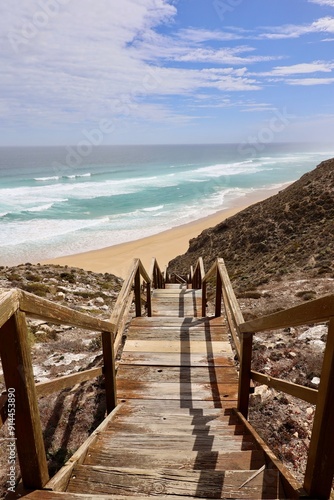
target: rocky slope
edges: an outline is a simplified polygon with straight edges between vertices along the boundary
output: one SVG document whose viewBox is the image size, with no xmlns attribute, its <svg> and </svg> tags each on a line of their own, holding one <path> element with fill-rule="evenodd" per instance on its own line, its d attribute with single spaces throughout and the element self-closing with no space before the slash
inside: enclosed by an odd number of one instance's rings
<svg viewBox="0 0 334 500">
<path fill-rule="evenodd" d="M 199 257 L 203 255 L 206 269 L 210 266 L 217 256 L 223 257 L 233 283 L 240 290 L 252 289 L 275 278 L 301 271 L 304 277 L 329 276 L 333 275 L 334 267 L 334 158 L 321 163 L 316 169 L 304 175 L 297 181 L 276 195 L 256 204 L 229 218 L 212 228 L 205 230 L 198 237 L 191 240 L 187 253 L 172 260 L 169 267 L 170 272 L 186 274 Z"/>
</svg>

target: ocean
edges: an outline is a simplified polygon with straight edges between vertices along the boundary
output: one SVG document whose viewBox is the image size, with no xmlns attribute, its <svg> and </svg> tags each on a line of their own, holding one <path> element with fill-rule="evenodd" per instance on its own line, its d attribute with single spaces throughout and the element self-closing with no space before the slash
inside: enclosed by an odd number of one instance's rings
<svg viewBox="0 0 334 500">
<path fill-rule="evenodd" d="M 234 144 L 219 145 L 131 146 L 67 147 L 0 147 L 0 265 L 14 265 L 27 262 L 35 263 L 47 259 L 105 247 L 145 237 L 202 218 L 229 207 L 239 199 L 259 190 L 264 191 L 298 179 L 302 174 L 313 169 L 322 161 L 333 156 L 333 151 L 326 147 L 310 148 L 305 145 L 279 144 L 242 148 Z"/>
</svg>

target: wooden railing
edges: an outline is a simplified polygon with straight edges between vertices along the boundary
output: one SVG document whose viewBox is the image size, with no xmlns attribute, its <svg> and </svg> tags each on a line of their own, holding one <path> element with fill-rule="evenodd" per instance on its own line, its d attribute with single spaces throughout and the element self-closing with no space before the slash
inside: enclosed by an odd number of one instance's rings
<svg viewBox="0 0 334 500">
<path fill-rule="evenodd" d="M 151 266 L 150 268 L 149 275 L 151 282 L 152 287 L 156 289 L 161 289 L 165 287 L 166 276 L 161 271 L 156 259 L 152 258 Z"/>
<path fill-rule="evenodd" d="M 330 295 L 274 314 L 253 320 L 240 325 L 241 345 L 241 356 L 239 390 L 238 409 L 246 418 L 248 413 L 249 393 L 249 385 L 251 380 L 261 383 L 316 405 L 313 427 L 309 450 L 304 483 L 305 491 L 313 498 L 321 498 L 328 499 L 330 496 L 334 472 L 334 436 L 333 432 L 334 410 L 334 295 Z M 328 322 L 328 334 L 319 387 L 318 391 L 313 389 L 271 377 L 251 370 L 252 345 L 253 333 L 268 332 L 277 329 L 324 322 Z"/>
<path fill-rule="evenodd" d="M 204 278 L 205 274 L 203 260 L 201 256 L 198 260 L 194 270 L 191 266 L 190 277 L 190 282 L 192 286 L 192 288 L 196 289 L 200 289 L 202 286 L 202 282 Z"/>
<path fill-rule="evenodd" d="M 8 419 L 11 424 L 12 413 L 7 411 L 12 408 L 14 398 L 15 400 L 15 436 L 23 486 L 28 489 L 38 489 L 52 484 L 49 477 L 41 423 L 38 405 L 38 396 L 51 394 L 103 375 L 105 380 L 106 400 L 106 408 L 108 415 L 113 412 L 117 404 L 115 369 L 115 354 L 120 344 L 130 309 L 134 299 L 136 315 L 140 316 L 142 312 L 141 277 L 146 285 L 146 294 L 145 303 L 148 315 L 151 315 L 151 280 L 139 259 L 135 259 L 130 268 L 128 277 L 124 282 L 109 321 L 102 320 L 57 304 L 18 289 L 0 290 L 0 352 L 6 391 L 0 398 L 0 429 Z M 103 366 L 83 371 L 41 383 L 35 383 L 28 334 L 26 315 L 45 320 L 51 323 L 73 326 L 102 333 Z M 64 477 L 69 475 L 74 465 L 76 458 L 80 456 L 79 450 L 71 459 L 70 464 L 65 468 Z M 156 263 L 155 270 L 159 269 Z"/>
<path fill-rule="evenodd" d="M 240 359 L 240 325 L 244 323 L 244 320 L 238 303 L 223 259 L 218 258 L 207 273 L 201 278 L 201 286 L 192 286 L 195 288 L 202 288 L 202 316 L 206 316 L 207 289 L 207 285 L 210 280 L 215 280 L 215 316 L 218 317 L 221 315 L 222 299 L 224 304 L 226 316 L 233 339 L 234 344 L 238 358 Z M 203 261 L 199 260 L 196 268 L 199 267 L 204 270 Z M 198 285 L 200 282 L 194 282 Z"/>
<path fill-rule="evenodd" d="M 206 287 L 208 280 L 215 278 L 215 315 L 220 317 L 222 299 L 233 339 L 240 361 L 238 401 L 238 412 L 246 420 L 248 415 L 249 397 L 252 382 L 257 382 L 308 402 L 316 405 L 313 427 L 304 482 L 304 489 L 311 498 L 328 499 L 330 495 L 334 473 L 334 434 L 332 429 L 334 420 L 334 294 L 266 316 L 245 322 L 233 290 L 223 259 L 218 259 L 202 280 L 203 305 L 201 310 L 204 317 L 206 312 Z M 273 330 L 323 322 L 328 322 L 328 335 L 321 375 L 319 390 L 309 388 L 254 371 L 251 367 L 253 335 L 260 332 L 265 332 L 269 334 Z"/>
</svg>

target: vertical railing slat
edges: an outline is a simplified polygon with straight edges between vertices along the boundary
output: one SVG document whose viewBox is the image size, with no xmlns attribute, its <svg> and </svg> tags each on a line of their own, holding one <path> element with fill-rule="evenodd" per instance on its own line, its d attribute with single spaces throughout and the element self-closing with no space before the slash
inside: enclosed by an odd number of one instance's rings
<svg viewBox="0 0 334 500">
<path fill-rule="evenodd" d="M 221 316 L 221 312 L 222 292 L 222 280 L 219 271 L 218 267 L 217 266 L 216 275 L 216 288 L 215 307 L 215 317 L 219 317 Z"/>
<path fill-rule="evenodd" d="M 140 281 L 140 271 L 139 267 L 137 271 L 136 271 L 134 283 L 135 297 L 135 304 L 136 316 L 139 317 L 141 316 L 141 300 Z"/>
<path fill-rule="evenodd" d="M 246 419 L 248 415 L 249 400 L 249 396 L 251 379 L 251 369 L 252 347 L 253 338 L 252 334 L 248 333 L 241 333 L 240 350 L 240 367 L 239 378 L 238 401 L 238 412 L 239 410 Z"/>
<path fill-rule="evenodd" d="M 103 352 L 104 368 L 103 372 L 105 380 L 106 402 L 107 411 L 108 415 L 117 405 L 116 375 L 115 368 L 114 341 L 114 335 L 109 332 L 102 332 L 102 346 Z"/>
<path fill-rule="evenodd" d="M 332 483 L 334 471 L 334 435 L 333 431 L 334 413 L 334 317 L 332 317 L 329 323 L 327 343 L 325 351 L 322 370 L 317 403 L 313 426 L 312 434 L 310 443 L 308 460 L 305 475 L 304 487 L 308 494 L 313 498 L 326 499 L 330 497 Z"/>
<path fill-rule="evenodd" d="M 8 408 L 9 416 L 7 421 L 11 421 L 10 412 L 15 410 L 15 430 L 17 450 L 23 483 L 26 488 L 33 489 L 38 489 L 43 487 L 49 479 L 43 436 L 34 378 L 28 333 L 24 312 L 17 311 L 3 326 L 0 331 L 0 350 L 3 370 L 7 391 L 15 396 L 15 405 Z"/>
</svg>

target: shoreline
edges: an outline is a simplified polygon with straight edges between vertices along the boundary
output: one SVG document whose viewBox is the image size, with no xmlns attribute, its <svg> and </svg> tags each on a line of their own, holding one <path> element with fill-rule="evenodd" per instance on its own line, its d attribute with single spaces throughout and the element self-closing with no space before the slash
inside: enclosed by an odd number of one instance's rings
<svg viewBox="0 0 334 500">
<path fill-rule="evenodd" d="M 287 183 L 276 188 L 256 191 L 234 201 L 229 208 L 223 209 L 209 216 L 143 238 L 103 248 L 45 260 L 40 264 L 51 264 L 66 265 L 100 273 L 110 273 L 125 279 L 134 258 L 140 258 L 146 270 L 149 271 L 152 257 L 156 258 L 162 272 L 168 262 L 177 256 L 186 252 L 189 246 L 189 240 L 196 237 L 204 230 L 214 226 L 250 206 L 276 194 L 291 183 Z"/>
</svg>

